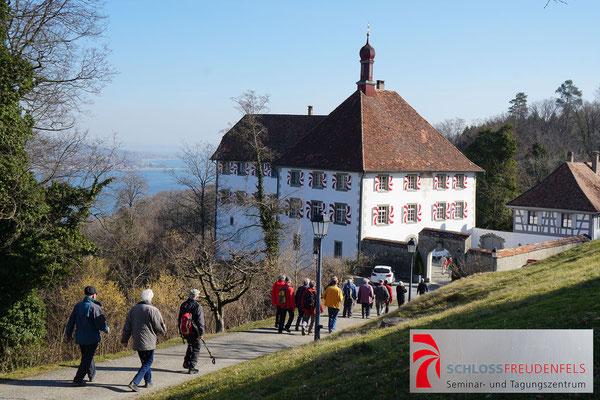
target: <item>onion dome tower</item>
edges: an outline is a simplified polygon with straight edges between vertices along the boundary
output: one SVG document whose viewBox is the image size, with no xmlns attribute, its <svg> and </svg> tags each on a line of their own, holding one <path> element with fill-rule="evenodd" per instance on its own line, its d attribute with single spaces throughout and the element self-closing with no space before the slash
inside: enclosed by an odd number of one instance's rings
<svg viewBox="0 0 600 400">
<path fill-rule="evenodd" d="M 369 44 L 369 34 L 370 36 L 369 29 L 367 31 L 367 41 L 365 45 L 361 48 L 359 53 L 360 57 L 361 71 L 360 76 L 360 80 L 357 82 L 358 90 L 362 91 L 365 95 L 370 96 L 375 95 L 375 87 L 376 83 L 373 79 L 373 66 L 374 62 L 375 52 L 374 48 Z"/>
</svg>

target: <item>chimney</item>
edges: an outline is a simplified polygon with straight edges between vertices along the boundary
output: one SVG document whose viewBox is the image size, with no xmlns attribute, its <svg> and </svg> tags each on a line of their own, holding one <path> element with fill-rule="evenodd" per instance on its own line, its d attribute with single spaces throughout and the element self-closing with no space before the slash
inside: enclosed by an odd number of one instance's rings
<svg viewBox="0 0 600 400">
<path fill-rule="evenodd" d="M 313 115 L 313 106 L 309 105 L 308 108 L 308 115 Z"/>
<path fill-rule="evenodd" d="M 599 151 L 593 151 L 592 154 L 592 168 L 595 174 L 598 174 L 598 170 L 599 156 Z"/>
<path fill-rule="evenodd" d="M 567 162 L 574 162 L 574 155 L 572 151 L 569 151 L 567 154 Z"/>
<path fill-rule="evenodd" d="M 382 80 L 377 80 L 377 89 L 380 90 L 385 90 L 385 82 Z"/>
</svg>

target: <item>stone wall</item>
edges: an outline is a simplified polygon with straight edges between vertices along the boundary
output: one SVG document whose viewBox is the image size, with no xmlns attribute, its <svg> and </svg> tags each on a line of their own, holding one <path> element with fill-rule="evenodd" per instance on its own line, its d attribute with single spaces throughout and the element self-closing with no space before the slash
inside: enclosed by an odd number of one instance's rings
<svg viewBox="0 0 600 400">
<path fill-rule="evenodd" d="M 397 241 L 382 239 L 368 238 L 364 238 L 361 243 L 361 251 L 363 255 L 372 259 L 373 265 L 384 265 L 391 266 L 395 276 L 396 280 L 401 279 L 407 279 L 410 274 L 410 267 L 411 259 L 410 254 L 407 249 L 406 242 Z"/>
</svg>

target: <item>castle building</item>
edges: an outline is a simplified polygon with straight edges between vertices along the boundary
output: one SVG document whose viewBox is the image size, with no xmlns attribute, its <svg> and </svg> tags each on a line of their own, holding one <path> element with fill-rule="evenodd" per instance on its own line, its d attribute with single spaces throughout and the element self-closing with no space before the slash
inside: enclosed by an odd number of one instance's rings
<svg viewBox="0 0 600 400">
<path fill-rule="evenodd" d="M 327 213 L 332 221 L 327 237 L 323 241 L 323 254 L 341 257 L 356 257 L 365 239 L 404 242 L 417 237 L 422 229 L 429 228 L 470 233 L 475 223 L 475 201 L 476 173 L 484 171 L 468 159 L 424 119 L 395 91 L 385 90 L 384 81 L 373 81 L 375 50 L 368 42 L 360 49 L 360 78 L 355 91 L 328 115 L 313 115 L 310 106 L 308 115 L 276 115 L 270 114 L 246 115 L 225 134 L 212 159 L 216 161 L 218 173 L 217 238 L 222 225 L 234 230 L 253 226 L 242 235 L 246 244 L 258 243 L 262 236 L 256 216 L 235 207 L 236 200 L 256 192 L 256 168 L 252 148 L 236 131 L 250 119 L 257 121 L 264 127 L 264 162 L 265 192 L 280 199 L 285 206 L 285 213 L 279 217 L 293 237 L 291 245 L 312 250 L 314 242 L 310 218 L 318 212 Z"/>
</svg>

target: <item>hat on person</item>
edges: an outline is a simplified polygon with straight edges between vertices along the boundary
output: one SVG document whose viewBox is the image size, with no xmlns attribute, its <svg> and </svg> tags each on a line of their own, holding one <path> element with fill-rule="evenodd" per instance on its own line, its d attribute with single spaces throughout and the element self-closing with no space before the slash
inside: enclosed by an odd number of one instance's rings
<svg viewBox="0 0 600 400">
<path fill-rule="evenodd" d="M 189 298 L 191 299 L 195 299 L 200 295 L 200 291 L 197 289 L 191 289 L 189 292 Z"/>
<path fill-rule="evenodd" d="M 98 292 L 94 286 L 87 286 L 84 290 L 84 292 L 86 296 L 90 296 L 96 294 L 98 294 Z"/>
</svg>

